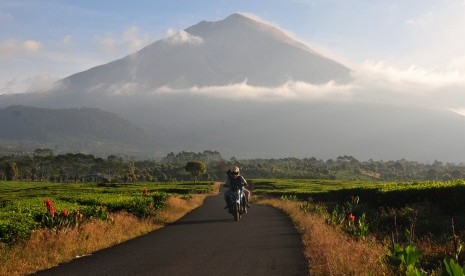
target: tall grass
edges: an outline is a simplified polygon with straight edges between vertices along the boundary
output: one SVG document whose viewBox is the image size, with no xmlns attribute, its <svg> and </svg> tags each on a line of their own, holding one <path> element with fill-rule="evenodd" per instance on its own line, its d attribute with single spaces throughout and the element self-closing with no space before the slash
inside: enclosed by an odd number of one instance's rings
<svg viewBox="0 0 465 276">
<path fill-rule="evenodd" d="M 282 210 L 287 213 L 301 233 L 307 259 L 309 260 L 309 269 L 310 275 L 390 275 L 391 273 L 384 264 L 383 259 L 386 253 L 385 248 L 373 240 L 362 241 L 358 241 L 348 237 L 339 229 L 332 227 L 326 223 L 324 217 L 315 213 L 309 213 L 301 211 L 299 202 L 291 201 L 284 201 L 276 199 L 262 199 L 257 201 L 259 203 L 273 206 Z"/>
</svg>

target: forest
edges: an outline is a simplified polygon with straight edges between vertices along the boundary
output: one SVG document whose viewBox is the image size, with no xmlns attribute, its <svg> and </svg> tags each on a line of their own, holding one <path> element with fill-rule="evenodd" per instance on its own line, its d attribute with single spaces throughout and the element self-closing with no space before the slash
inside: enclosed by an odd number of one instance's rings
<svg viewBox="0 0 465 276">
<path fill-rule="evenodd" d="M 31 154 L 24 154 L 20 155 L 8 154 L 0 155 L 0 180 L 33 181 L 74 182 L 130 183 L 139 181 L 152 182 L 187 181 L 192 179 L 192 175 L 185 169 L 186 163 L 193 161 L 203 162 L 206 167 L 206 172 L 198 176 L 198 180 L 217 180 L 222 181 L 225 177 L 225 173 L 231 165 L 239 165 L 242 175 L 246 178 L 300 179 L 359 180 L 407 181 L 414 180 L 448 180 L 465 178 L 465 164 L 447 163 L 436 161 L 428 164 L 413 161 L 401 160 L 392 161 L 372 160 L 361 161 L 352 156 L 339 156 L 335 159 L 322 160 L 314 157 L 306 158 L 251 159 L 223 158 L 220 152 L 209 150 L 201 152 L 192 152 L 184 151 L 177 153 L 172 152 L 160 160 L 136 160 L 132 158 L 110 155 L 105 158 L 95 156 L 91 154 L 78 153 L 56 154 L 50 149 L 37 149 Z"/>
</svg>

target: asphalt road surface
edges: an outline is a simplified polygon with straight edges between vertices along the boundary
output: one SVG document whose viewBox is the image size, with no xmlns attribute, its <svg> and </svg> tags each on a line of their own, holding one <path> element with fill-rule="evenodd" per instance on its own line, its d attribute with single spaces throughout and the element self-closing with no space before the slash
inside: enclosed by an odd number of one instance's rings
<svg viewBox="0 0 465 276">
<path fill-rule="evenodd" d="M 38 273 L 38 275 L 193 275 L 201 276 L 206 275 L 308 275 L 308 263 L 303 254 L 303 248 L 300 236 L 288 217 L 281 211 L 268 206 L 252 205 L 248 213 L 243 216 L 239 222 L 235 222 L 232 216 L 224 208 L 223 194 L 216 196 L 208 197 L 202 206 L 190 213 L 180 220 L 163 228 L 112 247 Z"/>
</svg>

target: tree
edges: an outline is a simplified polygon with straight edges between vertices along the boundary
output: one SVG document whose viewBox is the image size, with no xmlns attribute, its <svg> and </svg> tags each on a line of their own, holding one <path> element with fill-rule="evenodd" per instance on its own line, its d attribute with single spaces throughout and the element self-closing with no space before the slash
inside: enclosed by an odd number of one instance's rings
<svg viewBox="0 0 465 276">
<path fill-rule="evenodd" d="M 130 160 L 126 165 L 125 172 L 123 176 L 123 180 L 126 182 L 134 182 L 138 179 L 137 178 L 136 170 L 134 162 Z"/>
<path fill-rule="evenodd" d="M 17 179 L 18 175 L 18 168 L 16 163 L 14 162 L 9 162 L 7 163 L 6 172 L 6 177 L 7 181 L 13 181 Z"/>
<path fill-rule="evenodd" d="M 46 178 L 50 177 L 48 170 L 50 169 L 50 164 L 53 160 L 54 156 L 53 150 L 49 149 L 35 149 L 34 153 L 33 154 L 33 159 L 36 164 L 35 165 L 37 166 L 34 171 L 34 179 L 38 179 L 42 180 Z"/>
<path fill-rule="evenodd" d="M 207 168 L 205 163 L 200 161 L 191 161 L 186 163 L 185 170 L 190 173 L 191 173 L 194 179 L 194 185 L 197 177 L 202 174 L 206 173 Z"/>
</svg>

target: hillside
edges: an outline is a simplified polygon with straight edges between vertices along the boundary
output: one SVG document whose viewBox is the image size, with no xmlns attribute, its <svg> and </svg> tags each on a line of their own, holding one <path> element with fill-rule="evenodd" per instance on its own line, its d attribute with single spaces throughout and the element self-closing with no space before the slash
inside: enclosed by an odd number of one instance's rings
<svg viewBox="0 0 465 276">
<path fill-rule="evenodd" d="M 142 128 L 112 113 L 93 108 L 57 109 L 49 109 L 24 106 L 11 106 L 0 110 L 0 138 L 3 151 L 9 151 L 17 148 L 23 151 L 30 151 L 38 147 L 49 147 L 61 152 L 83 152 L 117 154 L 136 154 L 143 151 L 148 144 L 148 137 Z"/>
</svg>

